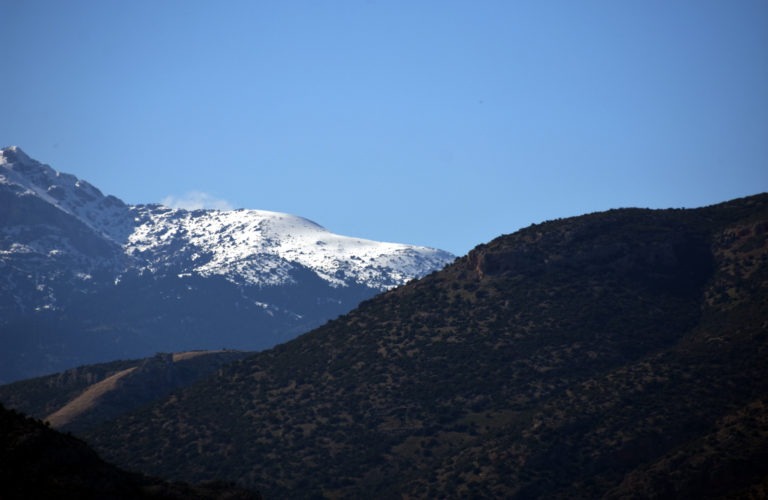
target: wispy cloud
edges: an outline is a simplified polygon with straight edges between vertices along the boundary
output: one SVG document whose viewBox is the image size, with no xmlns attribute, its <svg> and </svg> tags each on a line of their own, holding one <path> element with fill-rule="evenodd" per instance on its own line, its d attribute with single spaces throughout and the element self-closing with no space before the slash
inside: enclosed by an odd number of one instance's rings
<svg viewBox="0 0 768 500">
<path fill-rule="evenodd" d="M 201 209 L 233 210 L 233 206 L 225 200 L 216 198 L 206 193 L 199 191 L 191 191 L 179 197 L 171 195 L 164 198 L 160 201 L 164 205 L 173 208 L 178 208 L 190 210 Z"/>
</svg>

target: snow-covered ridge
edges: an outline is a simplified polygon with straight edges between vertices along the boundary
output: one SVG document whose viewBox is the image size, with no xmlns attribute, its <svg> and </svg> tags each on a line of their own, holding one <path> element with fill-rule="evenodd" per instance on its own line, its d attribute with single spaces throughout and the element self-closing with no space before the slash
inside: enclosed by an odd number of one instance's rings
<svg viewBox="0 0 768 500">
<path fill-rule="evenodd" d="M 230 211 L 173 209 L 159 205 L 128 206 L 114 196 L 105 196 L 96 188 L 72 175 L 61 173 L 30 158 L 16 146 L 0 150 L 0 184 L 15 189 L 18 196 L 36 196 L 61 210 L 78 218 L 104 238 L 122 246 L 131 267 L 154 273 L 205 276 L 220 275 L 235 283 L 262 286 L 295 283 L 295 272 L 304 266 L 335 287 L 360 284 L 380 290 L 391 288 L 440 268 L 454 259 L 453 255 L 445 251 L 403 244 L 379 242 L 337 235 L 304 218 L 288 214 L 258 210 L 236 210 Z"/>
<path fill-rule="evenodd" d="M 126 253 L 157 268 L 166 265 L 184 263 L 181 271 L 203 275 L 223 275 L 232 281 L 248 284 L 274 285 L 293 281 L 290 272 L 297 264 L 309 268 L 334 286 L 344 286 L 350 283 L 364 284 L 382 290 L 396 286 L 443 266 L 455 258 L 450 254 L 440 250 L 395 243 L 385 243 L 337 235 L 304 218 L 283 213 L 255 210 L 238 210 L 228 211 L 206 210 L 187 211 L 155 205 L 133 208 L 138 223 L 125 245 Z"/>
</svg>

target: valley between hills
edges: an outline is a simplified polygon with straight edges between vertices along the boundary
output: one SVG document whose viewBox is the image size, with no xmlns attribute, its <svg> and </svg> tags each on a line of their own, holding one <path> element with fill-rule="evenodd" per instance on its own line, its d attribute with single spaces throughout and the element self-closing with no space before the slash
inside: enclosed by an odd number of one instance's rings
<svg viewBox="0 0 768 500">
<path fill-rule="evenodd" d="M 768 195 L 763 194 L 696 209 L 620 209 L 539 223 L 479 246 L 443 269 L 365 300 L 354 309 L 294 339 L 257 353 L 212 353 L 185 358 L 168 355 L 91 366 L 0 387 L 0 401 L 39 418 L 50 418 L 107 380 L 110 385 L 80 406 L 76 433 L 105 459 L 120 467 L 169 480 L 191 482 L 223 480 L 274 498 L 766 498 L 768 489 Z M 163 389 L 149 400 L 134 401 L 165 374 L 178 372 L 184 363 L 206 360 L 206 374 Z"/>
</svg>

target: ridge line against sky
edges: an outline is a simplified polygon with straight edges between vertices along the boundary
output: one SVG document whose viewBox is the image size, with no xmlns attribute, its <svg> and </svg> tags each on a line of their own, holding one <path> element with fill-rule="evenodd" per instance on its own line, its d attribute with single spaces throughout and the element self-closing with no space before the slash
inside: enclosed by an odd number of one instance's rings
<svg viewBox="0 0 768 500">
<path fill-rule="evenodd" d="M 0 144 L 20 146 L 29 156 L 85 180 L 129 203 L 194 203 L 285 212 L 309 218 L 338 234 L 434 247 L 462 255 L 476 245 L 534 222 L 619 207 L 696 207 L 768 190 L 768 1 L 533 2 L 356 2 L 140 1 L 130 2 L 10 0 L 0 3 L 0 94 L 3 98 Z"/>
</svg>

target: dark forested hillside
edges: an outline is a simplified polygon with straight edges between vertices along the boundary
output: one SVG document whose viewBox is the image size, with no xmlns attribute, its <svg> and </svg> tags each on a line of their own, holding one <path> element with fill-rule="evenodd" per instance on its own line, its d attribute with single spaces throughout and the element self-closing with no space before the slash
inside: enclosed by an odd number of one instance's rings
<svg viewBox="0 0 768 500">
<path fill-rule="evenodd" d="M 0 406 L 0 499 L 100 499 L 257 500 L 262 499 L 258 493 L 244 490 L 223 482 L 215 482 L 194 486 L 181 483 L 169 483 L 162 480 L 124 471 L 101 460 L 93 450 L 80 440 L 50 429 L 41 422 Z"/>
<path fill-rule="evenodd" d="M 608 495 L 614 498 L 718 496 L 765 493 L 768 475 L 766 411 L 768 384 L 768 195 L 761 195 L 694 210 L 615 210 L 535 225 L 480 246 L 442 271 L 362 303 L 357 309 L 293 341 L 226 366 L 213 377 L 88 433 L 87 439 L 115 462 L 169 478 L 195 480 L 223 478 L 263 490 L 268 498 L 359 497 L 593 498 Z"/>
</svg>

